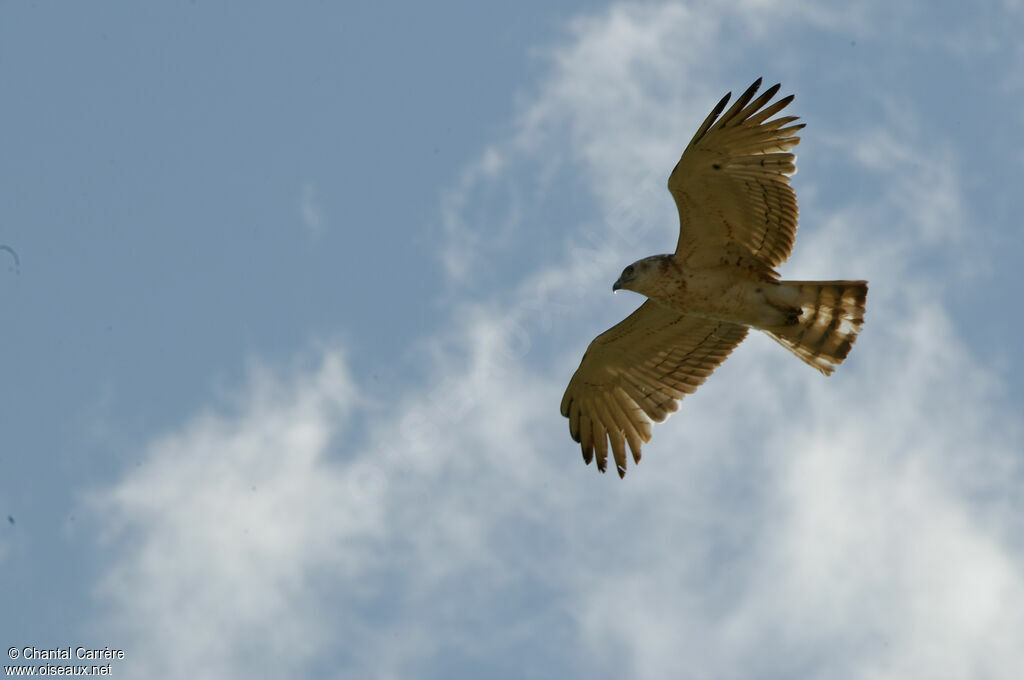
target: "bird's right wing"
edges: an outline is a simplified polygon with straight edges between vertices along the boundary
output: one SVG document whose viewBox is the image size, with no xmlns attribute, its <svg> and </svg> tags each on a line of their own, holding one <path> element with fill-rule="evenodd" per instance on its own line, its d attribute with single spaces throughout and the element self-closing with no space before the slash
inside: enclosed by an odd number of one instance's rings
<svg viewBox="0 0 1024 680">
<path fill-rule="evenodd" d="M 770 119 L 793 100 L 792 94 L 769 104 L 780 88 L 775 84 L 754 100 L 754 95 L 761 83 L 759 79 L 723 114 L 729 95 L 723 98 L 699 128 L 669 178 L 668 187 L 676 202 L 680 219 L 680 234 L 675 255 L 681 263 L 691 266 L 715 266 L 738 255 L 751 259 L 768 273 L 789 257 L 795 237 L 798 215 L 796 198 L 788 177 L 796 172 L 795 157 L 790 151 L 801 139 L 794 134 L 804 127 L 793 115 Z"/>
<path fill-rule="evenodd" d="M 648 300 L 631 315 L 593 340 L 571 380 L 561 401 L 561 414 L 569 419 L 570 435 L 580 444 L 585 462 L 590 464 L 596 449 L 598 470 L 606 471 L 609 441 L 620 477 L 624 476 L 626 469 L 625 447 L 628 442 L 635 462 L 641 460 L 641 444 L 651 439 L 651 422 L 660 422 L 677 409 L 684 395 L 695 391 L 746 335 L 747 327 L 720 321 L 682 315 Z"/>
</svg>

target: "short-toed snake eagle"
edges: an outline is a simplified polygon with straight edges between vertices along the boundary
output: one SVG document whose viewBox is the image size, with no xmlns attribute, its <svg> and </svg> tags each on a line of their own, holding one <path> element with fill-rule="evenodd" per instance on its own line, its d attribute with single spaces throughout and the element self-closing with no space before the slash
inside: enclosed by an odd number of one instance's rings
<svg viewBox="0 0 1024 680">
<path fill-rule="evenodd" d="M 596 453 L 598 470 L 606 471 L 609 444 L 621 478 L 626 472 L 626 445 L 638 464 L 643 443 L 651 439 L 651 423 L 662 421 L 675 410 L 684 395 L 695 391 L 753 328 L 762 330 L 807 363 L 828 376 L 847 356 L 865 319 L 866 281 L 781 281 L 775 268 L 789 257 L 797 228 L 797 200 L 787 178 L 796 171 L 795 156 L 789 151 L 799 143 L 797 116 L 772 117 L 793 101 L 793 94 L 767 105 L 780 88 L 778 83 L 754 99 L 762 79 L 758 79 L 724 112 L 731 93 L 725 95 L 701 125 L 669 177 L 668 186 L 679 211 L 680 233 L 675 253 L 647 257 L 627 266 L 612 288 L 635 291 L 649 298 L 633 314 L 592 341 L 562 398 L 561 413 L 568 418 L 571 437 L 580 444 L 587 465 Z"/>
</svg>

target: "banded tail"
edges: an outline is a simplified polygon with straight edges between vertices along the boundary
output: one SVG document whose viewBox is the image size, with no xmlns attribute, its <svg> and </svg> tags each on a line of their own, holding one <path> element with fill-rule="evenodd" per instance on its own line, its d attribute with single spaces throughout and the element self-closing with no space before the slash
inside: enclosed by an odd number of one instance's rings
<svg viewBox="0 0 1024 680">
<path fill-rule="evenodd" d="M 789 292 L 796 292 L 800 313 L 796 321 L 791 325 L 770 327 L 762 330 L 808 364 L 828 376 L 847 357 L 864 322 L 867 281 L 784 281 L 779 283 Z"/>
</svg>

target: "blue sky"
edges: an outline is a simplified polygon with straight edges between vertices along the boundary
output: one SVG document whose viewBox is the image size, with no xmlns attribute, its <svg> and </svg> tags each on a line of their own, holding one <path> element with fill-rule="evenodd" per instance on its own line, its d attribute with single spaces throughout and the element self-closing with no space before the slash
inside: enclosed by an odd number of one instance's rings
<svg viewBox="0 0 1024 680">
<path fill-rule="evenodd" d="M 18 253 L 0 252 L 0 517 L 0 603 L 0 639 L 12 646 L 109 646 L 126 650 L 119 677 L 402 677 L 1013 678 L 1024 676 L 1024 431 L 1024 362 L 1020 358 L 1020 178 L 1024 173 L 1024 7 L 1020 2 L 860 4 L 847 10 L 808 1 L 726 3 L 397 4 L 75 5 L 4 4 L 0 11 L 0 242 Z M 609 289 L 624 264 L 674 247 L 677 217 L 664 181 L 696 127 L 725 90 L 740 91 L 759 75 L 797 96 L 791 110 L 807 124 L 798 151 L 801 230 L 784 278 L 867 278 L 871 285 L 865 329 L 848 361 L 827 380 L 763 337 L 752 335 L 655 435 L 624 481 L 584 467 L 557 403 L 589 340 L 640 304 Z"/>
</svg>

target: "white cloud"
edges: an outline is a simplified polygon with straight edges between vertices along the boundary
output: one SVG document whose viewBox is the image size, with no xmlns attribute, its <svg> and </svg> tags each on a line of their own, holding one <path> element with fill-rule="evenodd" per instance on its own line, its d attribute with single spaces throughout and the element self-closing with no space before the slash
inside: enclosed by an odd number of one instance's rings
<svg viewBox="0 0 1024 680">
<path fill-rule="evenodd" d="M 235 415 L 199 414 L 179 432 L 157 438 L 148 449 L 143 466 L 129 472 L 117 486 L 95 500 L 95 508 L 120 556 L 98 589 L 112 607 L 113 639 L 128 640 L 130 673 L 138 678 L 178 675 L 221 678 L 280 674 L 321 646 L 326 637 L 307 613 L 318 606 L 316 584 L 323 568 L 361 549 L 345 540 L 357 529 L 373 522 L 373 516 L 346 514 L 344 489 L 337 471 L 324 461 L 327 448 L 355 399 L 341 355 L 327 352 L 318 368 L 284 383 L 258 368 Z"/>
<path fill-rule="evenodd" d="M 518 185 L 523 200 L 502 202 L 522 231 L 503 230 L 505 244 L 539 238 L 550 258 L 536 257 L 497 293 L 474 291 L 457 299 L 447 330 L 420 349 L 429 383 L 371 405 L 357 402 L 340 353 L 326 350 L 323 365 L 283 381 L 258 376 L 233 416 L 203 414 L 150 446 L 145 464 L 104 495 L 102 519 L 122 536 L 102 590 L 146 672 L 184 670 L 183 650 L 212 664 L 192 677 L 247 677 L 327 661 L 336 677 L 488 675 L 634 677 L 1011 678 L 1024 676 L 1024 656 L 1012 636 L 1024 626 L 1022 435 L 997 381 L 962 342 L 943 304 L 943 270 L 908 257 L 954 247 L 970 211 L 959 190 L 956 147 L 888 135 L 889 119 L 832 137 L 830 153 L 844 155 L 854 179 L 889 186 L 872 203 L 811 201 L 788 276 L 867 276 L 871 281 L 866 330 L 847 364 L 827 381 L 764 338 L 752 338 L 664 425 L 623 483 L 584 468 L 557 409 L 561 391 L 586 341 L 629 304 L 627 297 L 606 305 L 611 272 L 636 255 L 672 248 L 674 215 L 663 176 L 725 82 L 742 87 L 718 48 L 737 19 L 761 27 L 752 45 L 792 51 L 787 31 L 833 25 L 822 12 L 790 26 L 805 6 L 748 2 L 739 10 L 625 5 L 573 24 L 569 43 L 550 52 L 552 72 L 522 109 L 517 135 L 483 153 L 445 203 L 448 273 L 457 281 L 496 257 L 482 226 L 490 198 Z M 594 213 L 553 233 L 524 210 L 566 183 L 595 197 Z M 366 435 L 349 437 L 346 415 L 356 409 Z M 542 182 L 523 169 L 551 170 Z"/>
</svg>

